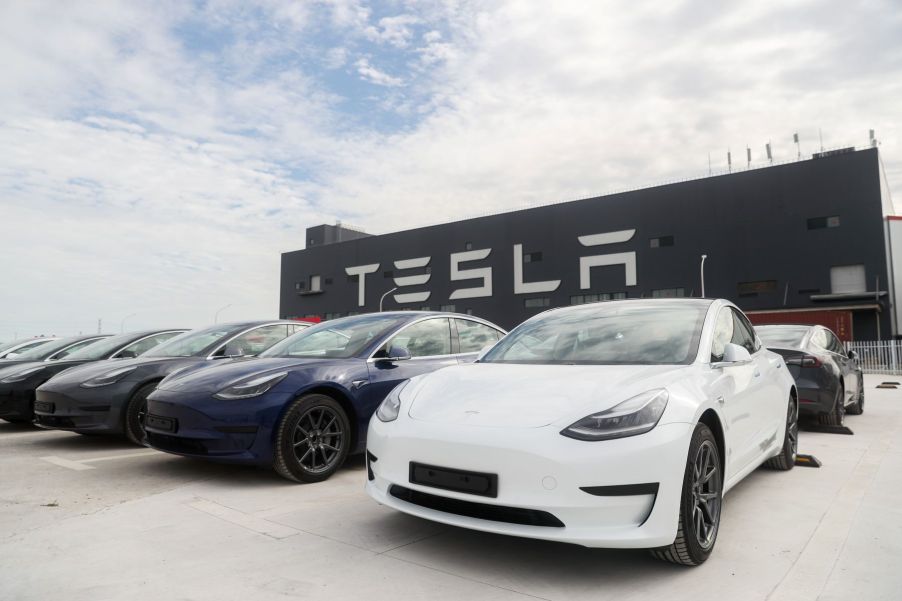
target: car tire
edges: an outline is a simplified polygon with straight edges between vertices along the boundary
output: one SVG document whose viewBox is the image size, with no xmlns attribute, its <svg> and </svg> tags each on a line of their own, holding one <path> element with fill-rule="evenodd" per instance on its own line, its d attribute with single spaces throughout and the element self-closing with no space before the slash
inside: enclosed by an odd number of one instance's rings
<svg viewBox="0 0 902 601">
<path fill-rule="evenodd" d="M 863 377 L 859 376 L 859 382 L 858 393 L 856 396 L 856 401 L 848 406 L 846 409 L 846 413 L 850 415 L 861 415 L 864 410 L 864 390 Z"/>
<path fill-rule="evenodd" d="M 342 466 L 350 450 L 351 437 L 350 422 L 342 406 L 330 396 L 319 394 L 309 394 L 293 401 L 278 424 L 274 451 L 273 468 L 281 476 L 292 481 L 309 483 L 324 481 Z"/>
<path fill-rule="evenodd" d="M 779 454 L 766 460 L 763 465 L 767 468 L 775 470 L 788 471 L 794 467 L 798 451 L 798 434 L 799 430 L 798 421 L 798 404 L 795 398 L 790 395 L 787 413 L 786 427 L 783 444 Z"/>
<path fill-rule="evenodd" d="M 129 400 L 126 406 L 124 421 L 124 433 L 130 442 L 144 447 L 146 434 L 144 428 L 144 422 L 146 414 L 147 401 L 147 397 L 156 389 L 157 383 L 153 382 L 140 387 L 132 396 Z"/>
<path fill-rule="evenodd" d="M 817 415 L 819 424 L 829 426 L 843 426 L 845 413 L 844 396 L 844 386 L 841 381 L 837 390 L 837 394 L 832 408 L 830 412 Z"/>
<path fill-rule="evenodd" d="M 695 426 L 690 443 L 682 487 L 677 536 L 671 545 L 650 550 L 652 555 L 658 559 L 686 566 L 697 566 L 707 560 L 713 550 L 719 528 L 723 489 L 723 473 L 716 439 L 710 429 L 703 422 Z"/>
</svg>

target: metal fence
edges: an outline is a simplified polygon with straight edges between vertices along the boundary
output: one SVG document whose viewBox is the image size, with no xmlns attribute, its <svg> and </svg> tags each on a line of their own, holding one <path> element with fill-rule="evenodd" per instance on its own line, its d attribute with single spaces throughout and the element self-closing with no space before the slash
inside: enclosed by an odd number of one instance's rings
<svg viewBox="0 0 902 601">
<path fill-rule="evenodd" d="M 858 361 L 865 373 L 897 375 L 902 375 L 902 341 L 890 340 L 892 341 L 859 341 L 846 343 L 847 350 L 854 351 L 858 354 Z"/>
</svg>

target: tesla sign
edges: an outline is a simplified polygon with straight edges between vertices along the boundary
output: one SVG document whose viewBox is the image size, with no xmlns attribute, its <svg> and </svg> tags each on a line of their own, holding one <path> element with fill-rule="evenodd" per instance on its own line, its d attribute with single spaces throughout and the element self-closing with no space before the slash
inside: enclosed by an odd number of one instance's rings
<svg viewBox="0 0 902 601">
<path fill-rule="evenodd" d="M 489 266 L 478 267 L 478 262 L 489 257 L 493 248 L 450 253 L 450 281 L 481 280 L 481 285 L 454 289 L 448 300 L 488 297 L 493 296 L 493 269 Z M 591 254 L 579 258 L 580 289 L 591 289 L 591 271 L 593 267 L 624 265 L 625 272 L 625 285 L 637 286 L 636 252 Z M 534 294 L 556 291 L 562 280 L 552 280 L 528 282 L 524 281 L 522 244 L 513 244 L 514 294 Z M 430 298 L 431 291 L 403 291 L 402 289 L 425 285 L 430 281 L 431 273 L 419 273 L 410 275 L 394 277 L 394 284 L 399 290 L 394 296 L 394 300 L 399 304 L 424 302 Z M 591 249 L 617 243 L 627 242 L 634 237 L 636 229 L 616 231 L 578 236 L 577 240 L 581 246 Z M 380 263 L 345 267 L 346 274 L 358 277 L 358 305 L 364 307 L 366 295 L 366 276 L 379 270 Z M 433 257 L 427 256 L 393 261 L 394 268 L 401 271 L 426 268 Z"/>
</svg>

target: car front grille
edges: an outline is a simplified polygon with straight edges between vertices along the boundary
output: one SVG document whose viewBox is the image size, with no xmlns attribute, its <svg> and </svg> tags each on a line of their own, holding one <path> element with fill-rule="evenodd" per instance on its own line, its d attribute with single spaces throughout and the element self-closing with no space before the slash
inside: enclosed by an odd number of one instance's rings
<svg viewBox="0 0 902 601">
<path fill-rule="evenodd" d="M 444 497 L 410 489 L 399 485 L 392 485 L 389 491 L 391 495 L 403 501 L 426 508 L 458 515 L 492 521 L 533 526 L 562 528 L 566 525 L 552 514 L 544 511 L 529 509 L 487 504 Z"/>
</svg>

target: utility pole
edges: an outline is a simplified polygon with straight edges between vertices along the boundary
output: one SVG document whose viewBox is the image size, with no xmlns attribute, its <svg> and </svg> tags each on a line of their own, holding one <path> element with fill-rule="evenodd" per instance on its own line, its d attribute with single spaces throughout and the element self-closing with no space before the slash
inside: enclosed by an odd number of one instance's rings
<svg viewBox="0 0 902 601">
<path fill-rule="evenodd" d="M 701 290 L 701 297 L 705 299 L 705 290 L 704 269 L 704 265 L 707 255 L 702 253 L 701 258 L 700 270 Z"/>
</svg>

